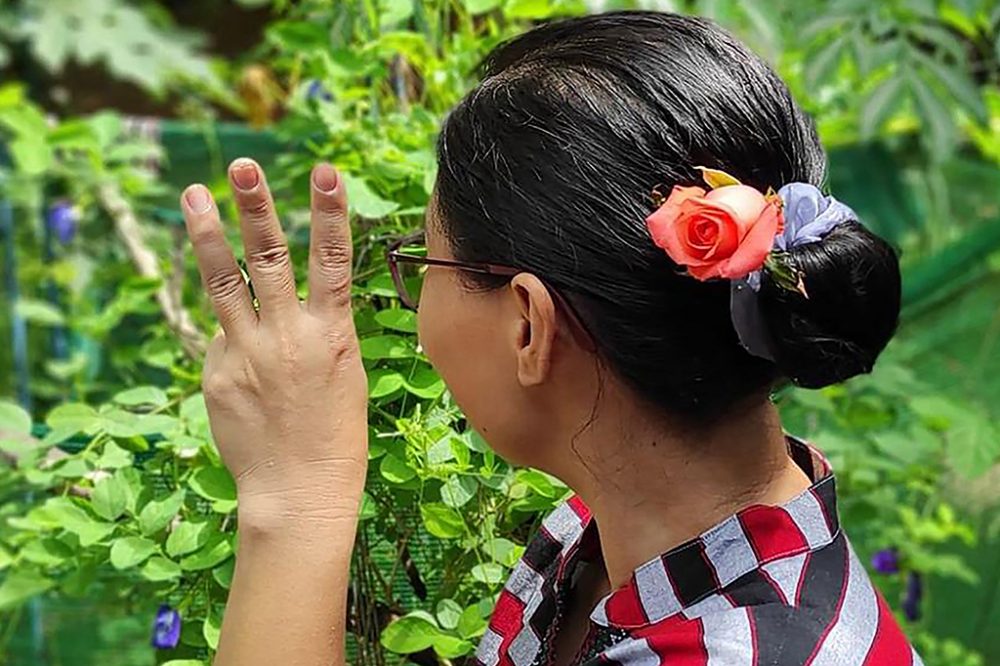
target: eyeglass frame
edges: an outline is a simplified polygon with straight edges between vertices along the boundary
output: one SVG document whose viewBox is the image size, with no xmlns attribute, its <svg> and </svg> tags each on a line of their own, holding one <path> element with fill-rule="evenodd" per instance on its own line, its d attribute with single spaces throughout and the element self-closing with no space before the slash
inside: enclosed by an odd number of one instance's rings
<svg viewBox="0 0 1000 666">
<path fill-rule="evenodd" d="M 461 270 L 505 277 L 511 277 L 526 271 L 516 267 L 485 262 L 466 262 L 456 260 L 407 254 L 400 250 L 403 246 L 425 238 L 425 230 L 420 229 L 402 236 L 393 241 L 387 246 L 385 256 L 397 294 L 402 305 L 416 313 L 418 304 L 411 299 L 399 268 L 399 262 Z M 595 352 L 597 348 L 595 340 L 579 314 L 569 301 L 553 286 L 544 279 L 538 278 L 553 296 L 556 303 L 566 311 L 571 320 L 574 338 L 588 351 Z"/>
</svg>

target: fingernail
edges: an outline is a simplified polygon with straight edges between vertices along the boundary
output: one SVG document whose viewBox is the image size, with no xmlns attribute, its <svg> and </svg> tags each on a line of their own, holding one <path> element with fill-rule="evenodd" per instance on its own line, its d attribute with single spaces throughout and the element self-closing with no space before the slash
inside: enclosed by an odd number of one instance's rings
<svg viewBox="0 0 1000 666">
<path fill-rule="evenodd" d="M 319 165 L 314 169 L 313 176 L 313 182 L 315 187 L 320 191 L 326 193 L 333 192 L 337 186 L 338 182 L 338 175 L 335 169 L 329 164 L 324 163 Z"/>
<path fill-rule="evenodd" d="M 239 189 L 246 191 L 252 190 L 257 186 L 259 179 L 257 168 L 253 162 L 245 160 L 237 162 L 233 167 L 232 172 L 233 181 Z"/>
<path fill-rule="evenodd" d="M 185 197 L 187 204 L 192 211 L 196 213 L 204 213 L 210 208 L 211 202 L 211 198 L 209 193 L 205 187 L 201 185 L 191 185 L 185 193 Z"/>
</svg>

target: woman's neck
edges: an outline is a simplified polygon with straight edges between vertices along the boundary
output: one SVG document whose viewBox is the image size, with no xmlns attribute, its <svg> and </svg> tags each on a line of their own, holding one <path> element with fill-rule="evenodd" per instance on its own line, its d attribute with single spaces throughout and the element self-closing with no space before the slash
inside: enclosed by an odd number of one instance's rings
<svg viewBox="0 0 1000 666">
<path fill-rule="evenodd" d="M 695 537 L 737 511 L 752 504 L 776 505 L 786 502 L 810 486 L 812 482 L 788 455 L 785 436 L 776 408 L 767 400 L 696 439 L 666 428 L 642 422 L 636 415 L 626 413 L 632 408 L 624 400 L 616 410 L 607 410 L 587 431 L 576 438 L 572 452 L 560 456 L 559 464 L 546 466 L 548 471 L 568 483 L 590 508 L 598 529 L 610 590 L 624 584 L 637 566 Z"/>
</svg>

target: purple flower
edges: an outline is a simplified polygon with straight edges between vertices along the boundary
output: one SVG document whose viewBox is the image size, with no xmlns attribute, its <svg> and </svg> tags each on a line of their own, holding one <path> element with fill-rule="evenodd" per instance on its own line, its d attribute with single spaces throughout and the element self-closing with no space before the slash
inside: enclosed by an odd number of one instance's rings
<svg viewBox="0 0 1000 666">
<path fill-rule="evenodd" d="M 317 79 L 310 80 L 310 82 L 306 92 L 306 97 L 309 99 L 326 101 L 327 102 L 332 101 L 333 97 L 321 82 Z"/>
<path fill-rule="evenodd" d="M 923 588 L 920 574 L 916 572 L 909 572 L 905 594 L 902 606 L 905 617 L 911 621 L 916 621 L 920 619 L 921 615 L 921 611 L 920 606 L 923 594 Z"/>
<path fill-rule="evenodd" d="M 155 619 L 151 641 L 153 647 L 159 649 L 173 649 L 178 644 L 181 628 L 181 617 L 178 611 L 166 604 L 160 604 Z"/>
<path fill-rule="evenodd" d="M 881 574 L 894 574 L 899 572 L 899 562 L 898 553 L 895 547 L 891 547 L 875 552 L 871 559 L 871 565 L 874 570 Z"/>
<path fill-rule="evenodd" d="M 76 233 L 78 220 L 78 216 L 76 211 L 70 202 L 66 201 L 60 201 L 52 204 L 49 208 L 47 218 L 48 229 L 54 234 L 60 243 L 67 244 L 72 241 Z"/>
</svg>

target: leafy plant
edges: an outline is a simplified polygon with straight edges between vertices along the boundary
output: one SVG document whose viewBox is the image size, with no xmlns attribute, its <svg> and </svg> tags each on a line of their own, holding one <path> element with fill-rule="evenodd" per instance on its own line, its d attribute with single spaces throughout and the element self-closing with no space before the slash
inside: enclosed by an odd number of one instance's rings
<svg viewBox="0 0 1000 666">
<path fill-rule="evenodd" d="M 199 338 L 214 326 L 192 262 L 183 258 L 180 231 L 164 221 L 180 184 L 160 181 L 145 165 L 164 156 L 160 148 L 129 134 L 114 113 L 52 121 L 27 99 L 21 86 L 0 86 L 0 135 L 12 159 L 0 169 L 0 197 L 13 203 L 21 292 L 16 311 L 30 330 L 33 413 L 0 402 L 0 615 L 39 594 L 107 598 L 151 619 L 161 601 L 179 612 L 183 622 L 178 646 L 157 655 L 187 666 L 212 658 L 237 544 L 236 492 L 212 442 L 199 389 Z M 284 115 L 272 130 L 284 144 L 269 173 L 298 266 L 304 266 L 308 170 L 317 158 L 334 161 L 349 185 L 355 238 L 355 317 L 370 388 L 370 460 L 352 588 L 352 634 L 359 664 L 377 659 L 375 647 L 415 658 L 458 659 L 470 653 L 484 631 L 496 595 L 541 517 L 569 492 L 551 475 L 507 465 L 472 431 L 416 343 L 414 315 L 400 308 L 381 252 L 388 237 L 420 226 L 435 176 L 433 144 L 442 117 L 468 88 L 474 66 L 491 47 L 537 20 L 587 10 L 583 3 L 524 0 L 393 0 L 273 2 L 277 14 L 254 55 L 268 62 L 283 94 Z M 937 13 L 902 3 L 864 4 L 840 0 L 833 3 L 766 3 L 675 2 L 674 9 L 712 14 L 769 49 L 819 119 L 825 138 L 843 142 L 892 129 L 901 144 L 921 121 L 951 136 L 966 130 L 988 156 L 995 137 L 972 101 L 981 85 L 992 101 L 996 59 L 981 48 L 997 21 L 977 3 L 945 2 Z M 908 572 L 969 582 L 977 574 L 948 547 L 974 541 L 966 510 L 948 500 L 944 480 L 975 476 L 997 461 L 998 432 L 983 413 L 937 394 L 891 353 L 872 376 L 819 392 L 792 392 L 780 398 L 787 427 L 826 448 L 841 478 L 843 520 L 864 557 L 895 546 L 904 573 L 876 579 L 896 608 Z M 909 99 L 931 109 L 968 103 L 967 119 L 920 112 L 910 117 L 898 94 L 873 107 L 890 79 L 902 91 L 914 75 L 936 101 Z M 912 626 L 928 663 L 978 663 L 968 650 L 929 634 L 923 621 Z M 54 250 L 45 215 L 54 200 L 69 202 L 79 214 L 74 237 Z M 234 216 L 223 180 L 204 173 L 227 217 Z M 57 330 L 68 335 L 66 354 L 52 352 Z M 144 84 L 170 89 L 166 68 Z M 958 48 L 979 54 L 974 68 L 958 58 Z M 136 33 L 165 40 L 152 23 Z M 59 66 L 70 52 L 43 55 Z M 819 14 L 832 21 L 801 30 Z M 960 273 L 964 259 L 949 265 L 948 276 Z M 37 50 L 37 33 L 19 32 Z M 919 151 L 944 147 L 936 137 Z M 909 62 L 884 54 L 905 51 Z"/>
</svg>

